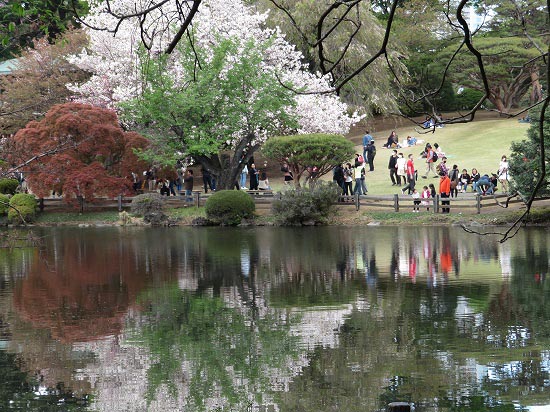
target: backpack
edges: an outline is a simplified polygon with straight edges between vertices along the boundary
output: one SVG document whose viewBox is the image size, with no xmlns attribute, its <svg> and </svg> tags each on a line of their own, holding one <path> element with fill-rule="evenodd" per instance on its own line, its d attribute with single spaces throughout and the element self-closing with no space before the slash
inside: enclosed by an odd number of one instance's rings
<svg viewBox="0 0 550 412">
<path fill-rule="evenodd" d="M 433 162 L 436 162 L 438 160 L 438 156 L 436 152 L 434 150 L 433 153 L 432 158 Z"/>
</svg>

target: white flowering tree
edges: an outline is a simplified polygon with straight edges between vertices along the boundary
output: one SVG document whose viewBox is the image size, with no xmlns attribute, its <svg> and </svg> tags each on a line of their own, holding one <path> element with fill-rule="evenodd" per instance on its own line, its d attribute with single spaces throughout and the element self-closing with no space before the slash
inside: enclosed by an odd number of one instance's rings
<svg viewBox="0 0 550 412">
<path fill-rule="evenodd" d="M 185 39 L 177 44 L 169 55 L 165 52 L 179 26 L 171 24 L 170 11 L 154 9 L 140 25 L 156 26 L 155 33 L 143 47 L 141 26 L 130 19 L 119 22 L 111 13 L 118 8 L 122 14 L 132 8 L 133 0 L 110 1 L 110 14 L 100 5 L 92 9 L 86 23 L 93 27 L 117 27 L 116 37 L 107 31 L 89 30 L 90 45 L 87 51 L 74 58 L 72 62 L 94 73 L 89 82 L 72 89 L 82 95 L 81 100 L 97 105 L 114 107 L 127 111 L 129 124 L 150 128 L 157 152 L 169 160 L 174 153 L 181 157 L 189 155 L 218 177 L 222 188 L 231 186 L 239 170 L 239 162 L 248 160 L 265 139 L 274 134 L 295 133 L 347 133 L 351 125 L 361 119 L 357 114 L 349 115 L 347 106 L 331 93 L 328 79 L 309 73 L 302 64 L 302 56 L 278 31 L 265 28 L 266 15 L 254 14 L 240 1 L 204 0 L 194 18 Z"/>
</svg>

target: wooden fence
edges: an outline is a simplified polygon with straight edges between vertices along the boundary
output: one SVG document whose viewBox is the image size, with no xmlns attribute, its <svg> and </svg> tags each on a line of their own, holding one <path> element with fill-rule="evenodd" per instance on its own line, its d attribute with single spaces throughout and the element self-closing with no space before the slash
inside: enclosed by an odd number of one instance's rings
<svg viewBox="0 0 550 412">
<path fill-rule="evenodd" d="M 397 212 L 408 212 L 413 210 L 413 201 L 410 196 L 394 194 L 376 196 L 366 195 L 340 196 L 337 206 L 353 207 L 357 210 L 385 210 Z M 443 199 L 449 202 L 450 213 L 482 213 L 483 209 L 498 207 L 503 205 L 507 198 L 505 194 L 484 196 L 477 194 L 462 194 L 458 197 Z M 115 198 L 107 198 L 97 199 L 93 202 L 86 202 L 82 199 L 78 204 L 78 210 L 82 212 L 86 211 L 115 210 L 121 211 L 130 207 L 132 197 L 125 197 L 119 196 Z M 173 208 L 192 206 L 203 207 L 210 195 L 197 191 L 193 191 L 193 202 L 186 202 L 185 195 L 165 197 L 166 206 Z M 257 210 L 267 215 L 271 209 L 273 201 L 281 195 L 270 191 L 246 191 L 253 197 Z M 64 211 L 71 210 L 70 206 L 66 205 L 62 198 L 46 198 L 39 200 L 39 206 L 41 210 L 52 211 Z M 442 200 L 439 195 L 427 200 L 428 205 L 423 202 L 419 205 L 419 210 L 432 213 L 440 213 L 442 209 Z M 516 197 L 508 201 L 508 206 L 523 205 L 522 200 Z"/>
</svg>

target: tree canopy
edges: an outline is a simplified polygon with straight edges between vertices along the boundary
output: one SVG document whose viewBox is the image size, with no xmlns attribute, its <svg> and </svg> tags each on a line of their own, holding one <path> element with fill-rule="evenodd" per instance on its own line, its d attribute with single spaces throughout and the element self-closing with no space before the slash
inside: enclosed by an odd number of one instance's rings
<svg viewBox="0 0 550 412">
<path fill-rule="evenodd" d="M 24 127 L 30 120 L 40 120 L 53 105 L 64 103 L 74 94 L 66 86 L 71 83 L 78 84 L 90 77 L 85 71 L 68 62 L 67 57 L 72 54 L 80 52 L 87 43 L 87 38 L 83 32 L 74 30 L 67 32 L 51 43 L 45 38 L 35 41 L 34 48 L 25 50 L 18 61 L 16 70 L 8 75 L 0 76 L 0 85 L 2 104 L 0 104 L 0 133 L 5 135 L 12 134 Z"/>
<path fill-rule="evenodd" d="M 349 160 L 353 156 L 354 148 L 352 142 L 340 135 L 314 134 L 306 134 L 302 135 L 282 136 L 269 139 L 262 148 L 262 152 L 265 156 L 277 160 L 280 164 L 287 163 L 294 176 L 294 182 L 296 187 L 301 187 L 300 181 L 305 172 L 315 167 L 316 171 L 310 177 L 314 181 L 331 171 L 337 165 Z"/>
<path fill-rule="evenodd" d="M 212 49 L 212 55 L 207 56 L 204 50 L 188 48 L 181 56 L 182 77 L 176 81 L 169 73 L 165 58 L 150 60 L 146 76 L 146 88 L 140 97 L 124 105 L 129 120 L 138 127 L 149 125 L 156 130 L 149 134 L 155 148 L 147 153 L 157 162 L 175 163 L 176 157 L 191 156 L 217 177 L 217 188 L 231 189 L 241 168 L 251 157 L 268 135 L 297 127 L 296 117 L 291 114 L 293 103 L 292 92 L 279 83 L 273 72 L 260 70 L 262 56 L 261 49 L 252 40 L 242 46 L 237 40 L 225 39 Z M 200 70 L 193 71 L 195 53 L 199 54 Z"/>
<path fill-rule="evenodd" d="M 17 132 L 10 143 L 10 162 L 18 164 L 34 157 L 33 161 L 20 169 L 26 174 L 29 187 L 38 197 L 47 197 L 53 189 L 56 193 L 63 193 L 67 202 L 76 202 L 76 197 L 83 197 L 90 202 L 99 196 L 116 196 L 130 191 L 132 181 L 129 177 L 132 171 L 139 172 L 144 170 L 145 166 L 134 153 L 134 149 L 147 147 L 147 140 L 134 132 L 125 132 L 119 125 L 117 116 L 113 111 L 76 103 L 68 103 L 54 106 L 41 121 L 32 121 L 24 128 Z M 36 158 L 37 153 L 51 152 L 48 156 Z"/>
</svg>

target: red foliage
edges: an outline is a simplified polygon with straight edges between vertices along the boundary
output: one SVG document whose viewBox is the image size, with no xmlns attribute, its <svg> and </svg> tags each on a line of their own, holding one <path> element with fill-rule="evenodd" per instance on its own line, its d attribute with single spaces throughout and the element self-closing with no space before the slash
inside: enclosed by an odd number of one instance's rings
<svg viewBox="0 0 550 412">
<path fill-rule="evenodd" d="M 128 194 L 131 189 L 131 171 L 138 173 L 147 168 L 147 164 L 139 160 L 133 149 L 146 147 L 149 141 L 135 132 L 126 132 L 120 127 L 116 113 L 110 110 L 89 105 L 74 103 L 55 105 L 40 122 L 30 122 L 25 128 L 18 131 L 13 139 L 13 147 L 10 160 L 15 164 L 19 164 L 37 155 L 50 151 L 57 152 L 32 162 L 23 170 L 26 174 L 29 187 L 38 197 L 47 197 L 53 190 L 57 192 L 62 191 L 67 202 L 74 202 L 77 196 L 82 196 L 88 201 L 93 201 L 94 197 L 105 196 L 111 197 L 121 194 Z"/>
</svg>

